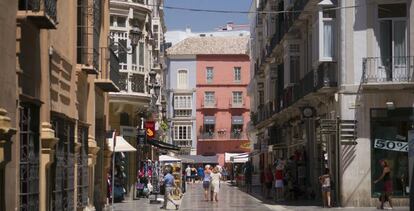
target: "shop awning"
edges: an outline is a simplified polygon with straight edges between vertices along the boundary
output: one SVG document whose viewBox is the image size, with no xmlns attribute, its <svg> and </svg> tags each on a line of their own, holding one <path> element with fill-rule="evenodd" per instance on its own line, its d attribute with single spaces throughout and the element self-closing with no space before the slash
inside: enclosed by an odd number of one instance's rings
<svg viewBox="0 0 414 211">
<path fill-rule="evenodd" d="M 248 161 L 248 158 L 249 154 L 247 153 L 225 153 L 225 162 L 228 163 L 244 163 Z"/>
<path fill-rule="evenodd" d="M 232 124 L 235 125 L 243 125 L 244 121 L 243 120 L 243 116 L 232 116 Z"/>
<path fill-rule="evenodd" d="M 181 158 L 183 161 L 183 163 L 193 163 L 210 164 L 216 164 L 218 163 L 218 159 L 217 155 L 212 156 L 194 155 L 180 155 L 179 158 Z"/>
<path fill-rule="evenodd" d="M 113 144 L 114 142 L 112 138 L 109 138 L 108 137 L 107 142 L 109 146 L 109 150 L 111 151 L 120 152 L 127 152 L 136 151 L 136 149 L 131 145 L 121 136 L 116 136 L 116 140 L 115 151 L 113 148 Z"/>
<path fill-rule="evenodd" d="M 176 157 L 165 155 L 160 155 L 159 157 L 159 161 L 162 162 L 170 162 L 172 161 L 177 162 L 182 160 Z"/>
<path fill-rule="evenodd" d="M 204 125 L 214 125 L 216 121 L 215 116 L 204 116 Z"/>
<path fill-rule="evenodd" d="M 178 151 L 181 149 L 178 146 L 174 145 L 164 142 L 154 139 L 150 139 L 152 140 L 148 140 L 147 143 L 154 146 L 159 148 L 162 149 L 170 150 L 174 151 Z"/>
</svg>

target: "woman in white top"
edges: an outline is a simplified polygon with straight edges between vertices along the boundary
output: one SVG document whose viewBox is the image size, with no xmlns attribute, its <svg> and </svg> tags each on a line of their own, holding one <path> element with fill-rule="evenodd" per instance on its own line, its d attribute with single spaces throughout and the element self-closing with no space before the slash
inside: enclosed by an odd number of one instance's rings
<svg viewBox="0 0 414 211">
<path fill-rule="evenodd" d="M 319 178 L 321 185 L 322 193 L 322 197 L 324 205 L 322 206 L 330 208 L 331 206 L 331 197 L 330 193 L 331 191 L 331 187 L 330 182 L 331 184 L 330 172 L 328 168 L 325 169 L 325 174 L 319 177 Z"/>
<path fill-rule="evenodd" d="M 212 191 L 214 192 L 213 196 L 216 202 L 218 202 L 218 194 L 220 187 L 220 183 L 221 173 L 220 175 L 218 167 L 215 167 L 212 172 L 210 176 L 211 176 L 211 183 Z"/>
</svg>

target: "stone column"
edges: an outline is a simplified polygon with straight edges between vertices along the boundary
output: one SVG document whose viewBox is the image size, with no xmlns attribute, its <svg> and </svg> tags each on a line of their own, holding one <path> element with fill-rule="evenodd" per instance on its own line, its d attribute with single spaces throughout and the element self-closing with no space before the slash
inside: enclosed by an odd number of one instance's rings
<svg viewBox="0 0 414 211">
<path fill-rule="evenodd" d="M 88 137 L 88 167 L 89 173 L 88 171 L 89 177 L 89 182 L 88 180 L 89 187 L 88 185 L 89 194 L 88 192 L 89 203 L 88 207 L 93 207 L 95 198 L 94 193 L 95 193 L 94 189 L 95 181 L 94 183 L 95 173 L 95 169 L 97 153 L 99 152 L 100 148 L 98 147 L 94 137 L 90 135 Z"/>
<path fill-rule="evenodd" d="M 54 147 L 58 140 L 55 136 L 54 131 L 52 128 L 51 124 L 47 122 L 43 122 L 41 125 L 41 138 L 40 136 L 41 144 L 40 164 L 39 169 L 39 210 L 47 210 L 47 206 L 49 197 L 50 197 L 50 192 L 48 195 L 48 185 L 49 187 L 48 181 L 50 181 L 50 174 L 47 173 L 50 171 L 50 166 L 54 159 Z"/>
<path fill-rule="evenodd" d="M 1 108 L 0 109 L 0 210 L 6 210 L 5 203 L 6 199 L 2 197 L 1 196 L 6 196 L 6 174 L 5 165 L 12 160 L 12 136 L 16 133 L 16 129 L 12 127 L 12 123 L 11 119 L 7 116 L 7 112 L 5 109 Z"/>
</svg>

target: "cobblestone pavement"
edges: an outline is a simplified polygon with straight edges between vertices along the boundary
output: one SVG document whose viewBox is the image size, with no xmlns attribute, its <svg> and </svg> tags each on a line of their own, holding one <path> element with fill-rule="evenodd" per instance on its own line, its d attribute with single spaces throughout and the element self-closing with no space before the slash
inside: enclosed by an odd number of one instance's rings
<svg viewBox="0 0 414 211">
<path fill-rule="evenodd" d="M 284 205 L 276 204 L 270 200 L 264 200 L 255 191 L 251 194 L 247 194 L 238 188 L 225 183 L 222 184 L 219 195 L 219 202 L 207 202 L 203 201 L 203 196 L 202 187 L 200 183 L 190 184 L 187 187 L 187 191 L 184 196 L 181 206 L 179 210 L 186 211 L 202 211 L 207 210 L 216 211 L 269 211 L 273 210 L 288 211 L 299 210 L 297 211 L 306 210 L 328 210 L 341 211 L 356 210 L 365 211 L 376 210 L 376 208 L 338 208 L 324 209 L 318 206 L 312 205 L 312 203 L 306 202 L 298 202 L 290 204 L 282 204 Z M 160 210 L 161 204 L 150 204 L 148 199 L 139 199 L 141 200 L 127 201 L 115 204 L 115 211 L 133 211 L 135 210 L 144 211 Z M 398 211 L 408 211 L 409 209 L 405 207 L 393 208 Z M 162 201 L 162 195 L 157 198 Z M 154 199 L 154 195 L 149 198 Z"/>
</svg>

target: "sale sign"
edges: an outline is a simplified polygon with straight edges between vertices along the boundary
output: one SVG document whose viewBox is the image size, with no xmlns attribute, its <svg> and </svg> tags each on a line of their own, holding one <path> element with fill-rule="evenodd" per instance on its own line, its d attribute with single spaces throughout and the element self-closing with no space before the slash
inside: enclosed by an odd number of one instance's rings
<svg viewBox="0 0 414 211">
<path fill-rule="evenodd" d="M 408 143 L 406 142 L 395 141 L 389 140 L 379 139 L 375 139 L 374 146 L 374 148 L 386 150 L 396 151 L 403 152 L 408 152 Z"/>
<path fill-rule="evenodd" d="M 151 139 L 155 137 L 155 122 L 151 121 L 147 121 L 146 123 L 145 121 L 145 127 L 146 131 L 147 139 Z"/>
</svg>

